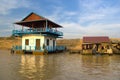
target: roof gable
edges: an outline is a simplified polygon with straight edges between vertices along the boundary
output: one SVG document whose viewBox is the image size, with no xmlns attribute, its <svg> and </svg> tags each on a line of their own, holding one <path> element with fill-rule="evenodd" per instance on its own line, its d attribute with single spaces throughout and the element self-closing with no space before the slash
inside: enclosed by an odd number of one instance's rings
<svg viewBox="0 0 120 80">
<path fill-rule="evenodd" d="M 105 36 L 99 36 L 97 37 L 83 37 L 83 43 L 99 43 L 108 42 L 106 43 L 110 42 L 109 37 Z"/>
<path fill-rule="evenodd" d="M 31 13 L 21 21 L 30 21 L 41 20 L 45 20 L 47 19 L 43 17 L 38 15 L 37 14 L 32 12 L 33 13 Z"/>
<path fill-rule="evenodd" d="M 27 27 L 28 27 L 36 28 L 45 27 L 47 22 L 48 27 L 57 28 L 62 28 L 62 26 L 58 24 L 57 24 L 54 22 L 44 17 L 40 16 L 35 13 L 31 12 L 33 13 L 31 13 L 26 17 L 22 20 L 18 22 L 13 23 L 15 24 L 22 25 L 22 26 Z"/>
</svg>

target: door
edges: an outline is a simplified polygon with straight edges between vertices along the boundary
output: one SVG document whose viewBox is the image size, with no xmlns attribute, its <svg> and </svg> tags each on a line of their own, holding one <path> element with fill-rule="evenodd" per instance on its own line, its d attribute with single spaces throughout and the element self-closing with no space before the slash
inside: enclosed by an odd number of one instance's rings
<svg viewBox="0 0 120 80">
<path fill-rule="evenodd" d="M 53 50 L 55 50 L 55 40 L 53 40 Z"/>
<path fill-rule="evenodd" d="M 40 50 L 40 39 L 36 39 L 36 50 Z"/>
<path fill-rule="evenodd" d="M 25 39 L 25 50 L 30 50 L 29 41 L 29 39 Z"/>
</svg>

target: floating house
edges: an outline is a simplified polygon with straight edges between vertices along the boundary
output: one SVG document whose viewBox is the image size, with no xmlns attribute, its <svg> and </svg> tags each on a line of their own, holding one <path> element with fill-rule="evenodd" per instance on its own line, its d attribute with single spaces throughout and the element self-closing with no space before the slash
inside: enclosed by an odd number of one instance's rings
<svg viewBox="0 0 120 80">
<path fill-rule="evenodd" d="M 52 52 L 64 50 L 64 47 L 62 46 L 56 46 L 56 40 L 57 38 L 61 38 L 63 36 L 63 32 L 58 31 L 58 28 L 62 28 L 62 26 L 44 17 L 38 15 L 38 14 L 31 12 L 33 13 L 31 13 L 21 21 L 20 22 L 16 22 L 13 24 L 16 24 L 20 26 L 21 26 L 21 30 L 13 30 L 13 36 L 18 36 L 22 37 L 22 42 L 21 46 L 14 46 L 14 48 L 17 54 L 18 53 L 25 53 L 40 54 L 44 54 L 45 51 L 49 53 L 50 52 Z"/>
<path fill-rule="evenodd" d="M 109 53 L 107 52 L 109 48 L 111 48 L 110 40 L 109 37 L 105 36 L 95 36 L 97 37 L 94 36 L 92 37 L 83 37 L 83 41 L 82 48 L 83 54 L 87 54 L 98 53 Z"/>
</svg>

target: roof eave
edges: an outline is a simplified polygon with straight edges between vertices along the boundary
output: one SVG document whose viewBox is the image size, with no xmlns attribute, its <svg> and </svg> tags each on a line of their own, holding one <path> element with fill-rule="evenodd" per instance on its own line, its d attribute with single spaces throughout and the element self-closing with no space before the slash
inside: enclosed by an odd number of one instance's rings
<svg viewBox="0 0 120 80">
<path fill-rule="evenodd" d="M 39 21 L 45 21 L 48 19 L 44 20 L 38 20 L 26 21 L 21 21 L 13 23 L 13 24 L 22 25 L 23 23 L 27 23 Z M 57 24 L 58 23 L 55 23 L 50 20 L 48 20 L 50 22 L 58 26 L 56 27 L 59 28 L 64 28 L 62 26 Z M 54 28 L 56 28 L 55 26 Z"/>
</svg>

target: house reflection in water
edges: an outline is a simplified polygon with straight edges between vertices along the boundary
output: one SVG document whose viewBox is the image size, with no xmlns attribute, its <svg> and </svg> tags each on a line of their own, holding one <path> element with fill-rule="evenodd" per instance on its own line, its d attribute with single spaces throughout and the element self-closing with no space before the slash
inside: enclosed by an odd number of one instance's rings
<svg viewBox="0 0 120 80">
<path fill-rule="evenodd" d="M 22 55 L 21 58 L 21 66 L 20 73 L 25 77 L 29 79 L 31 79 L 35 78 L 35 75 L 34 74 L 38 72 L 38 68 L 37 67 L 39 67 L 39 71 L 41 71 L 41 75 L 40 73 L 39 76 L 42 77 L 43 73 L 42 75 L 42 71 L 44 66 L 44 56 L 40 56 L 39 60 L 38 58 L 35 57 L 37 56 L 27 55 Z M 37 65 L 38 65 L 39 66 L 37 66 Z"/>
<path fill-rule="evenodd" d="M 27 79 L 28 80 L 36 80 L 41 79 L 39 80 L 44 80 L 48 79 L 53 78 L 53 77 L 59 75 L 56 73 L 60 73 L 59 68 L 60 68 L 58 62 L 56 61 L 57 57 L 54 55 L 49 56 L 45 55 L 47 56 L 42 56 L 38 55 L 40 56 L 30 55 L 22 55 L 21 58 L 21 64 L 20 62 L 21 67 L 19 71 L 22 76 L 25 77 L 25 80 Z"/>
<path fill-rule="evenodd" d="M 114 72 L 112 71 L 112 67 L 110 66 L 114 66 L 110 63 L 113 63 L 111 58 L 113 57 L 109 56 L 88 56 L 84 55 L 80 58 L 82 58 L 82 68 L 84 71 L 85 72 L 89 73 L 89 75 L 91 75 L 95 77 L 101 75 L 109 75 L 110 72 Z"/>
</svg>

